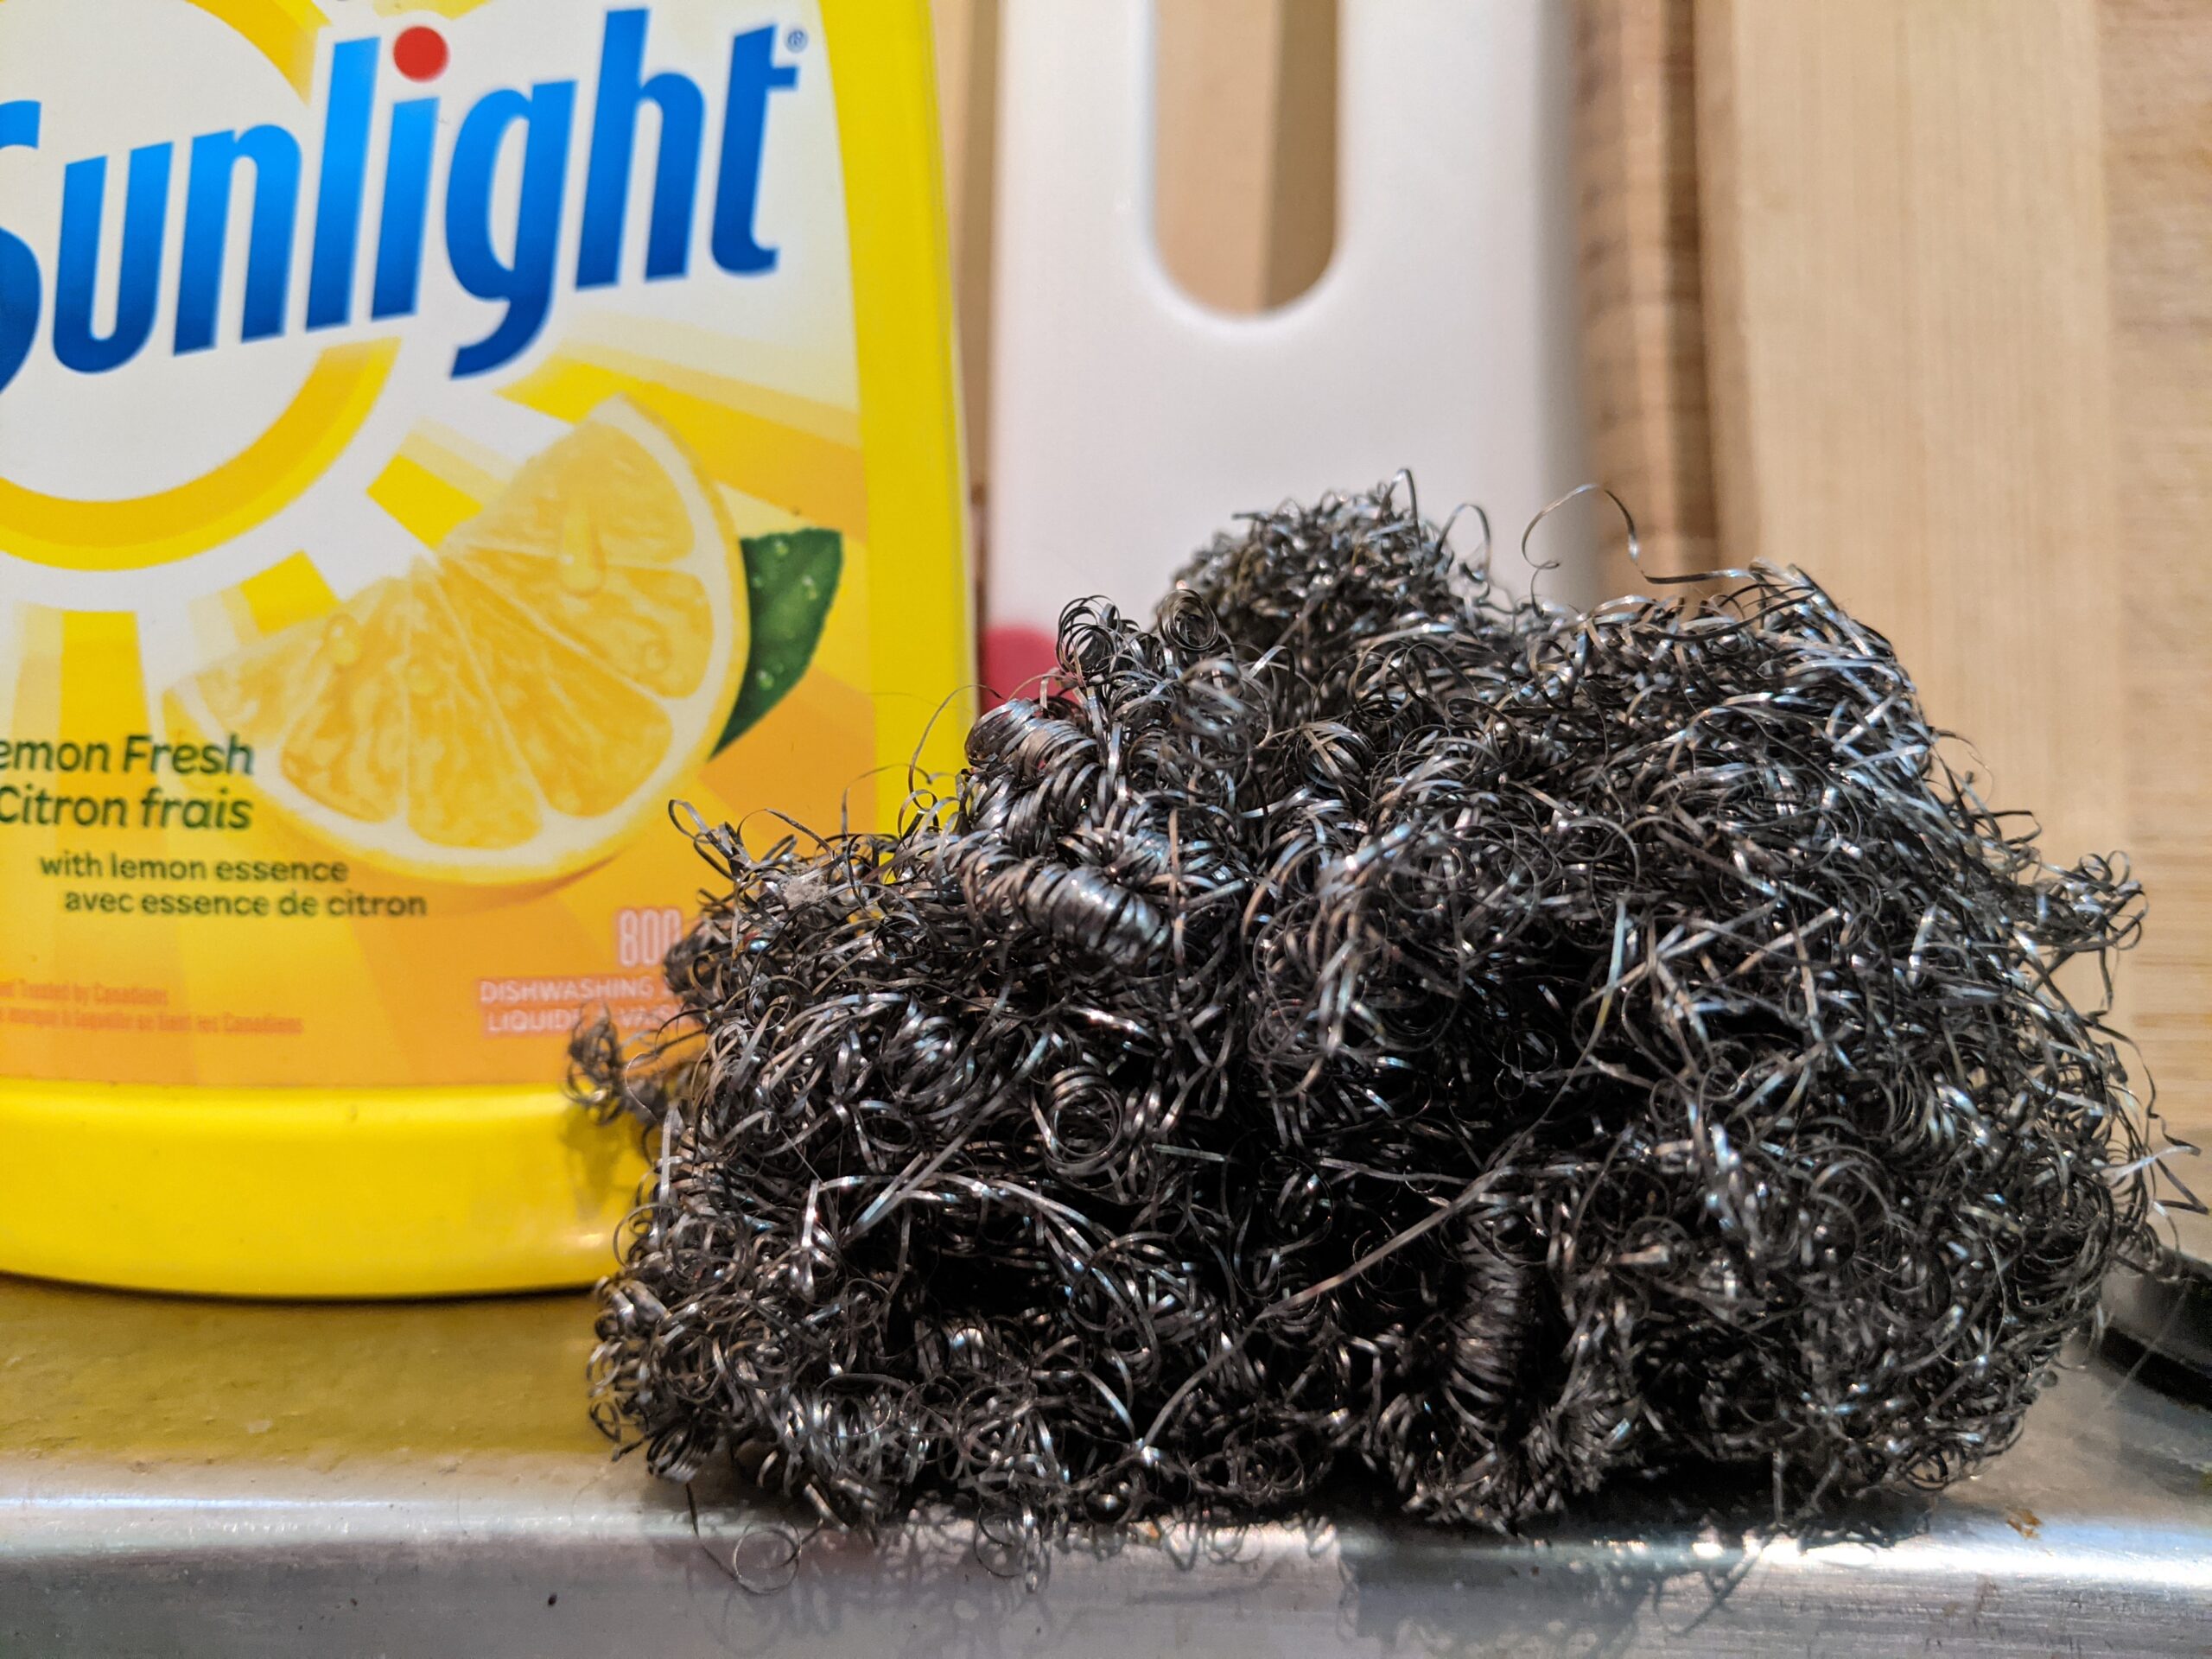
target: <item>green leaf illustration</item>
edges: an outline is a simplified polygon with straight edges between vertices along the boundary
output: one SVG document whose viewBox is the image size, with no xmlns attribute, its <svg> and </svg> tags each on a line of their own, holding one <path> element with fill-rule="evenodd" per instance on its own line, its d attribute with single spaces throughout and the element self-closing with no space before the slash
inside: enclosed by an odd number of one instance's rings
<svg viewBox="0 0 2212 1659">
<path fill-rule="evenodd" d="M 740 694 L 715 750 L 719 753 L 759 721 L 803 677 L 816 651 L 842 569 L 842 537 L 836 531 L 809 528 L 744 539 L 741 543 L 747 567 L 751 620 L 750 652 Z"/>
</svg>

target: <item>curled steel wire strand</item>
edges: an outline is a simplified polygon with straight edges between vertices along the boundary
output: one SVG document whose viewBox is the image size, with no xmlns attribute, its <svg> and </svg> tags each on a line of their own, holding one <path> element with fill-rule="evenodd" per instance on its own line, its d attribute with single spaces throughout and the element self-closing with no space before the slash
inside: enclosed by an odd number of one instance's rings
<svg viewBox="0 0 2212 1659">
<path fill-rule="evenodd" d="M 574 1084 L 585 1103 L 650 1123 L 658 1166 L 601 1298 L 592 1386 L 601 1427 L 674 1478 L 726 1449 L 753 1479 L 843 1525 L 873 1525 L 939 1498 L 966 1505 L 999 1554 L 1024 1560 L 1068 1526 L 1173 1509 L 1275 1511 L 1363 1473 L 1433 1521 L 1512 1528 L 1615 1478 L 1706 1465 L 1756 1465 L 1799 1513 L 1876 1489 L 1945 1484 L 2008 1444 L 2113 1261 L 2145 1246 L 2155 1165 L 2104 1005 L 2074 1001 L 2139 928 L 2140 891 L 2119 861 L 2042 862 L 2027 823 L 1989 810 L 1950 764 L 1891 646 L 1798 571 L 1754 569 L 1720 596 L 1619 600 L 1588 613 L 1498 601 L 1398 486 L 1258 516 L 1197 558 L 1147 628 L 1095 601 L 1070 607 L 1047 694 L 985 714 L 950 794 L 915 798 L 897 834 L 785 839 L 758 855 L 702 825 L 697 839 L 729 884 L 667 963 L 684 1031 L 640 1052 L 581 1031 Z"/>
</svg>

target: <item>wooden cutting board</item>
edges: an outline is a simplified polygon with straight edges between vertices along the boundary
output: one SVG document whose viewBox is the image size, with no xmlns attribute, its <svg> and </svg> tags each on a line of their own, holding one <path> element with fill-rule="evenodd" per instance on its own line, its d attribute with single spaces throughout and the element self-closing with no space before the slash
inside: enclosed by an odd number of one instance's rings
<svg viewBox="0 0 2212 1659">
<path fill-rule="evenodd" d="M 2128 848 L 2152 895 L 2146 940 L 2124 967 L 2122 1021 L 2139 1039 L 2174 1132 L 2212 1138 L 2212 5 L 2180 0 L 1579 0 L 1578 146 L 1587 400 L 1599 474 L 1636 504 L 1662 569 L 1764 557 L 1804 565 L 1897 641 L 1937 719 L 1973 738 L 1994 802 L 2038 809 L 2051 855 Z M 1618 560 L 1608 585 L 1634 585 Z"/>
</svg>

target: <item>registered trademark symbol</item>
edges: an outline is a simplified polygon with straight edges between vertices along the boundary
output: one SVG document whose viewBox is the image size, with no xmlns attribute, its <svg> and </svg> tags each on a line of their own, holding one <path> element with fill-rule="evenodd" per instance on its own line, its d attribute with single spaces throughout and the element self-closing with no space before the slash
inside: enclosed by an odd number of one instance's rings
<svg viewBox="0 0 2212 1659">
<path fill-rule="evenodd" d="M 803 29 L 794 29 L 788 33 L 785 39 L 785 45 L 788 51 L 795 54 L 804 51 L 808 44 L 808 35 Z"/>
</svg>

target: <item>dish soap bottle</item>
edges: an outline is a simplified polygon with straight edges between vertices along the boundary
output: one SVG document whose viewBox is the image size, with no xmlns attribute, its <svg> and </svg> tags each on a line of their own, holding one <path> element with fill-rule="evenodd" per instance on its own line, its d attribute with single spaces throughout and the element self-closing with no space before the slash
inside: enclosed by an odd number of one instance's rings
<svg viewBox="0 0 2212 1659">
<path fill-rule="evenodd" d="M 8 0 L 0 20 L 0 1270 L 132 1287 L 266 1296 L 405 1295 L 556 1287 L 596 1277 L 640 1170 L 621 1138 L 585 1124 L 561 1094 L 564 1048 L 581 1011 L 604 1007 L 627 1034 L 649 1033 L 671 1010 L 658 972 L 704 874 L 671 801 L 717 823 L 893 819 L 912 763 L 957 762 L 971 657 L 946 252 L 925 0 Z"/>
</svg>

